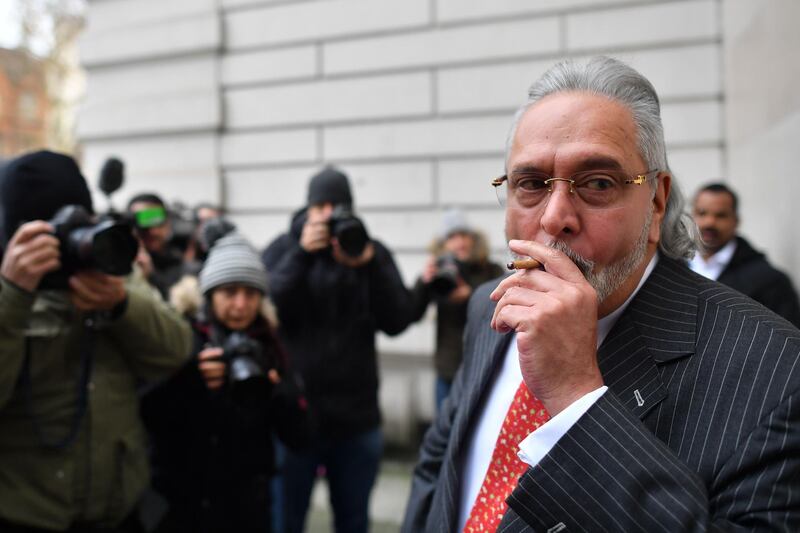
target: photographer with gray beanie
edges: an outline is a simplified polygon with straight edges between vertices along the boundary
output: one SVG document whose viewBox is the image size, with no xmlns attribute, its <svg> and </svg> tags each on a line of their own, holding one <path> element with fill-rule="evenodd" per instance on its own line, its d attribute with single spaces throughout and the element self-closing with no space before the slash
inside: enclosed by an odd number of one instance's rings
<svg viewBox="0 0 800 533">
<path fill-rule="evenodd" d="M 288 233 L 281 235 L 268 246 L 262 257 L 271 277 L 272 292 L 281 322 L 280 334 L 304 383 L 310 407 L 319 426 L 308 449 L 287 454 L 284 470 L 287 533 L 299 533 L 303 531 L 310 496 L 318 468 L 324 466 L 330 492 L 336 533 L 362 533 L 368 531 L 368 504 L 382 452 L 381 420 L 378 402 L 378 376 L 375 335 L 378 330 L 394 336 L 404 330 L 410 322 L 410 297 L 389 251 L 379 242 L 367 236 L 363 223 L 353 215 L 353 201 L 347 176 L 335 168 L 327 167 L 311 178 L 308 193 L 308 205 L 294 215 Z"/>
<path fill-rule="evenodd" d="M 212 247 L 195 288 L 183 283 L 180 289 L 195 292 L 188 296 L 172 295 L 183 303 L 194 297 L 198 311 L 191 321 L 195 336 L 195 354 L 179 373 L 147 394 L 142 401 L 142 412 L 153 441 L 153 487 L 169 502 L 169 510 L 157 531 L 161 533 L 234 531 L 263 533 L 271 531 L 270 504 L 270 480 L 275 473 L 272 431 L 288 446 L 304 446 L 308 435 L 308 420 L 305 402 L 289 369 L 286 355 L 275 333 L 275 316 L 268 298 L 267 274 L 257 253 L 241 235 L 233 233 L 219 239 Z"/>
</svg>

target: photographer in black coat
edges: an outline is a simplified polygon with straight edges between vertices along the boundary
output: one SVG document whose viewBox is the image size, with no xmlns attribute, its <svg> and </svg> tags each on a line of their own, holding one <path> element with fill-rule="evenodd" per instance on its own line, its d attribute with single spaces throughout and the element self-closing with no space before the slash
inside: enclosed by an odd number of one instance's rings
<svg viewBox="0 0 800 533">
<path fill-rule="evenodd" d="M 255 250 L 239 234 L 230 234 L 216 242 L 200 275 L 198 297 L 202 294 L 200 313 L 193 322 L 196 356 L 175 376 L 147 394 L 142 403 L 143 416 L 153 439 L 154 487 L 169 502 L 169 510 L 158 532 L 271 532 L 269 480 L 274 473 L 274 453 L 271 435 L 272 429 L 289 447 L 306 444 L 308 429 L 305 402 L 287 368 L 286 356 L 274 332 L 274 315 L 268 302 L 266 273 Z"/>
<path fill-rule="evenodd" d="M 503 274 L 503 268 L 490 260 L 489 249 L 485 236 L 469 224 L 463 212 L 455 208 L 444 213 L 440 234 L 429 246 L 431 254 L 424 269 L 412 290 L 413 304 L 413 321 L 421 320 L 431 302 L 435 302 L 437 310 L 436 321 L 436 349 L 434 353 L 434 365 L 436 374 L 435 389 L 435 402 L 437 411 L 449 393 L 453 380 L 462 360 L 464 329 L 466 325 L 468 301 L 474 289 L 480 285 Z"/>
<path fill-rule="evenodd" d="M 362 222 L 352 215 L 352 198 L 347 176 L 329 166 L 312 178 L 308 193 L 308 206 L 294 216 L 289 233 L 280 236 L 264 251 L 263 258 L 272 282 L 272 295 L 280 317 L 282 338 L 305 385 L 310 409 L 319 425 L 319 431 L 312 439 L 310 448 L 299 453 L 288 452 L 284 468 L 287 532 L 302 532 L 314 481 L 319 467 L 324 466 L 329 487 L 337 532 L 366 532 L 368 527 L 368 500 L 376 477 L 382 450 L 378 396 L 378 373 L 374 334 L 379 330 L 391 335 L 400 333 L 410 322 L 410 296 L 388 250 L 379 242 L 368 237 Z"/>
</svg>

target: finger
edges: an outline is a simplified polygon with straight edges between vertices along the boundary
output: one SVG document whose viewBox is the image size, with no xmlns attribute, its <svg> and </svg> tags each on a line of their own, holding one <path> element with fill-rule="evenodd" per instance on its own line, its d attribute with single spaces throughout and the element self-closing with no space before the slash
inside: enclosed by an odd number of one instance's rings
<svg viewBox="0 0 800 533">
<path fill-rule="evenodd" d="M 94 304 L 82 296 L 72 290 L 70 293 L 70 298 L 75 308 L 81 311 L 88 311 L 94 309 Z"/>
<path fill-rule="evenodd" d="M 224 351 L 221 347 L 212 347 L 211 348 L 207 348 L 202 351 L 197 355 L 200 360 L 206 360 L 211 359 L 218 358 L 222 356 Z"/>
<path fill-rule="evenodd" d="M 70 288 L 78 294 L 84 297 L 90 293 L 88 289 L 87 284 L 82 275 L 79 273 L 71 276 L 68 281 Z"/>
<path fill-rule="evenodd" d="M 530 330 L 536 322 L 539 315 L 539 307 L 546 307 L 547 303 L 543 298 L 531 306 L 527 305 L 506 305 L 496 311 L 492 319 L 491 324 L 492 329 L 501 333 L 506 333 L 513 330 L 519 333 L 525 332 Z"/>
<path fill-rule="evenodd" d="M 206 379 L 206 384 L 209 389 L 215 390 L 221 388 L 224 384 L 224 380 L 222 379 Z"/>
<path fill-rule="evenodd" d="M 522 287 L 543 292 L 557 291 L 562 287 L 565 281 L 548 272 L 536 269 L 538 270 L 520 270 L 503 279 L 489 296 L 493 301 L 497 301 L 510 289 L 514 287 Z"/>
<path fill-rule="evenodd" d="M 225 375 L 226 366 L 224 363 L 213 361 L 204 361 L 199 363 L 199 367 L 203 374 L 208 377 L 220 377 Z"/>
<path fill-rule="evenodd" d="M 20 255 L 18 263 L 22 268 L 32 269 L 45 262 L 60 261 L 60 254 L 57 247 L 44 246 L 27 250 Z"/>
<path fill-rule="evenodd" d="M 9 242 L 8 247 L 9 249 L 16 245 L 25 243 L 31 240 L 37 236 L 46 233 L 52 233 L 55 229 L 48 223 L 41 220 L 35 220 L 21 225 L 14 234 Z"/>
<path fill-rule="evenodd" d="M 511 251 L 523 256 L 528 256 L 539 261 L 543 264 L 546 271 L 562 279 L 575 283 L 580 283 L 585 282 L 585 278 L 580 270 L 571 259 L 562 252 L 555 249 L 534 241 L 510 240 L 508 246 Z"/>
<path fill-rule="evenodd" d="M 104 298 L 102 294 L 98 294 L 96 291 L 89 287 L 83 279 L 77 275 L 74 275 L 69 278 L 69 285 L 73 292 L 83 300 L 96 306 L 104 303 Z"/>
<path fill-rule="evenodd" d="M 36 235 L 24 243 L 19 243 L 25 250 L 29 250 L 49 248 L 59 250 L 60 243 L 58 239 L 53 235 L 49 233 L 41 233 Z"/>
<path fill-rule="evenodd" d="M 91 291 L 100 291 L 106 288 L 107 282 L 101 272 L 90 270 L 81 270 L 73 276 L 79 280 L 80 280 L 81 284 Z"/>
<path fill-rule="evenodd" d="M 519 308 L 525 310 L 529 315 L 532 310 L 538 306 L 541 306 L 548 296 L 544 293 L 523 288 L 512 288 L 504 294 L 495 308 L 490 324 L 493 329 L 497 329 L 498 325 L 502 322 L 501 316 L 503 316 L 505 309 L 509 307 Z M 506 324 L 512 327 L 512 329 L 516 329 L 516 324 Z"/>
<path fill-rule="evenodd" d="M 79 271 L 71 276 L 69 281 L 71 289 L 78 291 L 82 294 L 87 295 L 96 292 L 97 287 L 97 283 L 90 277 L 88 272 L 84 271 Z"/>
</svg>

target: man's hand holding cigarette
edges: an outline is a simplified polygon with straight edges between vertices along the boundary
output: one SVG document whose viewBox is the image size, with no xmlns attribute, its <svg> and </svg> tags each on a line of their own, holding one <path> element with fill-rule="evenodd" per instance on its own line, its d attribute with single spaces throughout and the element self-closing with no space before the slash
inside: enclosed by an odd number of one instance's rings
<svg viewBox="0 0 800 533">
<path fill-rule="evenodd" d="M 596 293 L 579 269 L 564 253 L 533 241 L 512 240 L 508 242 L 511 251 L 521 256 L 527 256 L 541 263 L 545 269 L 534 268 L 521 270 L 503 280 L 490 296 L 497 304 L 490 326 L 498 332 L 515 331 L 522 376 L 527 386 L 542 402 L 552 417 L 584 395 L 602 386 L 603 382 L 597 362 L 596 345 L 598 310 Z"/>
</svg>

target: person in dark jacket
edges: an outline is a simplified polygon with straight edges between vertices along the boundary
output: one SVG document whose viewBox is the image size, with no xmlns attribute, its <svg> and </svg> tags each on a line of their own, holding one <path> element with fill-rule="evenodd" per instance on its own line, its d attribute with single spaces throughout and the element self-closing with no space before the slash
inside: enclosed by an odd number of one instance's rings
<svg viewBox="0 0 800 533">
<path fill-rule="evenodd" d="M 0 529 L 3 533 L 76 532 L 140 533 L 140 504 L 149 479 L 145 432 L 138 409 L 137 386 L 141 383 L 164 378 L 179 369 L 189 356 L 191 336 L 189 328 L 177 313 L 168 307 L 135 272 L 126 276 L 109 274 L 76 260 L 73 248 L 65 246 L 65 226 L 57 239 L 51 219 L 65 208 L 74 215 L 80 212 L 96 223 L 90 191 L 73 157 L 44 150 L 19 156 L 0 170 L 0 239 L 5 249 L 0 266 L 0 496 Z M 104 247 L 95 240 L 92 257 L 121 249 L 117 246 Z M 121 231 L 111 234 L 114 242 L 133 241 Z M 84 240 L 80 252 L 88 255 Z"/>
<path fill-rule="evenodd" d="M 169 509 L 159 527 L 158 533 L 271 532 L 270 505 L 270 479 L 274 473 L 273 429 L 288 446 L 305 446 L 308 436 L 308 420 L 305 402 L 287 368 L 287 358 L 276 336 L 274 313 L 267 298 L 267 276 L 258 254 L 242 236 L 233 233 L 216 242 L 200 275 L 198 296 L 199 314 L 193 322 L 196 355 L 174 376 L 145 395 L 142 402 L 142 412 L 153 441 L 153 488 L 168 501 Z M 181 287 L 190 291 L 186 279 Z M 184 305 L 190 298 L 179 299 Z"/>
<path fill-rule="evenodd" d="M 139 238 L 146 254 L 140 254 L 137 262 L 144 272 L 148 280 L 159 292 L 166 301 L 169 296 L 169 289 L 185 274 L 183 252 L 171 244 L 172 228 L 165 202 L 161 197 L 153 193 L 142 193 L 136 195 L 129 200 L 128 211 L 133 217 Z"/>
<path fill-rule="evenodd" d="M 467 305 L 474 288 L 501 275 L 503 271 L 500 266 L 490 261 L 488 246 L 484 235 L 470 226 L 462 211 L 454 209 L 444 213 L 442 228 L 439 236 L 430 246 L 431 253 L 424 270 L 413 289 L 413 321 L 421 319 L 431 301 L 436 303 L 436 349 L 434 355 L 434 364 L 436 373 L 435 394 L 437 410 L 448 394 L 456 372 L 461 363 L 463 347 L 462 339 L 467 316 Z"/>
<path fill-rule="evenodd" d="M 694 271 L 729 286 L 750 297 L 800 327 L 800 302 L 796 291 L 787 275 L 771 266 L 763 253 L 756 251 L 747 240 L 737 234 L 738 222 L 738 199 L 735 192 L 722 183 L 713 183 L 700 188 L 694 199 L 693 216 L 701 233 L 702 243 L 690 266 Z"/>
<path fill-rule="evenodd" d="M 348 178 L 336 169 L 327 167 L 313 177 L 308 188 L 308 206 L 294 215 L 289 232 L 280 236 L 267 247 L 262 257 L 272 282 L 272 295 L 280 318 L 282 338 L 305 386 L 310 410 L 318 427 L 309 449 L 300 453 L 288 452 L 283 470 L 285 485 L 285 520 L 288 533 L 297 533 L 303 530 L 313 484 L 319 468 L 323 467 L 328 482 L 337 533 L 367 531 L 369 496 L 376 477 L 382 450 L 381 420 L 378 402 L 378 374 L 374 334 L 379 330 L 391 335 L 401 333 L 410 322 L 410 297 L 389 251 L 378 241 L 367 238 L 359 222 L 347 215 L 353 204 Z M 347 227 L 362 235 L 361 250 L 339 231 Z"/>
</svg>

